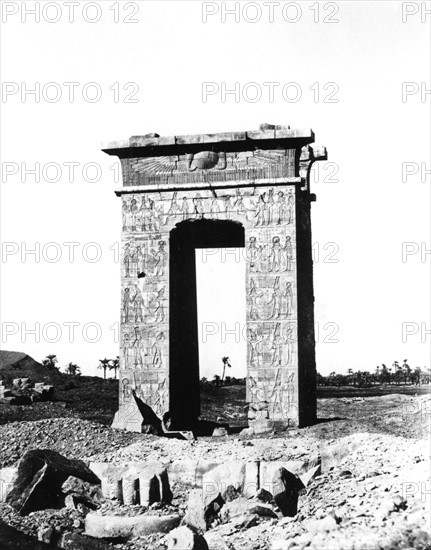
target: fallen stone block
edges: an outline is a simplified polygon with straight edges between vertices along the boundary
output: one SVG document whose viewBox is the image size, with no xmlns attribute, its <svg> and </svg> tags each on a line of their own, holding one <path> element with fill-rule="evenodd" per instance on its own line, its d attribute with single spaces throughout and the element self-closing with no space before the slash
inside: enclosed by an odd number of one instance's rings
<svg viewBox="0 0 431 550">
<path fill-rule="evenodd" d="M 13 481 L 16 475 L 17 471 L 17 467 L 8 467 L 0 469 L 0 502 L 5 502 L 7 496 L 11 490 L 13 486 Z"/>
<path fill-rule="evenodd" d="M 213 430 L 212 437 L 223 437 L 228 435 L 228 430 L 224 427 L 217 427 Z"/>
<path fill-rule="evenodd" d="M 241 497 L 233 501 L 225 504 L 221 512 L 221 518 L 223 522 L 227 523 L 235 518 L 247 515 L 255 515 L 262 517 L 277 518 L 277 515 L 271 506 L 261 502 L 251 501 Z"/>
<path fill-rule="evenodd" d="M 8 525 L 0 520 L 0 546 L 1 550 L 56 550 L 58 547 L 37 540 L 37 538 L 28 535 Z"/>
<path fill-rule="evenodd" d="M 98 472 L 102 481 L 101 489 L 104 497 L 110 499 L 116 499 L 126 504 L 140 504 L 143 506 L 148 506 L 155 502 L 159 502 L 170 503 L 172 499 L 172 492 L 170 488 L 168 475 L 165 467 L 161 463 L 148 464 L 141 462 L 129 463 L 122 466 L 100 465 L 91 464 L 92 469 Z"/>
<path fill-rule="evenodd" d="M 205 501 L 203 489 L 195 489 L 190 491 L 187 509 L 184 521 L 187 525 L 202 532 L 204 532 L 211 527 L 214 520 L 218 515 L 225 502 L 222 498 L 219 493 L 211 500 Z"/>
<path fill-rule="evenodd" d="M 75 505 L 80 502 L 91 509 L 96 509 L 102 503 L 104 499 L 101 487 L 100 485 L 93 484 L 73 476 L 69 476 L 63 484 L 61 488 L 63 493 L 67 496 L 73 496 Z"/>
<path fill-rule="evenodd" d="M 179 515 L 159 516 L 139 515 L 133 517 L 108 515 L 104 516 L 91 513 L 85 517 L 85 534 L 97 538 L 105 538 L 112 539 L 145 536 L 156 533 L 167 533 L 179 525 L 181 518 Z"/>
<path fill-rule="evenodd" d="M 246 462 L 228 462 L 217 467 L 204 474 L 202 481 L 204 504 L 207 504 L 216 498 L 219 493 L 224 500 L 226 500 L 226 493 L 231 486 L 236 492 L 240 493 L 245 486 L 246 478 Z"/>
<path fill-rule="evenodd" d="M 99 478 L 80 460 L 70 460 L 54 451 L 48 450 L 31 450 L 25 454 L 18 464 L 18 468 L 13 483 L 12 488 L 6 498 L 6 502 L 16 509 L 22 515 L 38 510 L 49 508 L 61 508 L 64 504 L 64 495 L 60 489 L 69 476 L 76 477 L 95 485 L 100 484 Z"/>
<path fill-rule="evenodd" d="M 164 542 L 167 546 L 167 550 L 210 550 L 204 537 L 195 533 L 189 528 L 185 526 L 182 526 L 172 531 L 165 537 Z"/>
<path fill-rule="evenodd" d="M 283 515 L 284 516 L 294 517 L 297 513 L 297 508 L 299 491 L 305 488 L 299 477 L 283 468 L 279 468 L 277 472 L 275 473 L 273 481 L 273 492 L 274 500 Z"/>
<path fill-rule="evenodd" d="M 18 395 L 11 395 L 10 397 L 6 397 L 0 398 L 0 404 L 9 405 L 29 405 L 33 402 L 32 401 L 30 396 Z"/>
<path fill-rule="evenodd" d="M 114 550 L 114 546 L 108 543 L 82 534 L 68 532 L 63 534 L 60 540 L 59 544 L 62 550 Z"/>
<path fill-rule="evenodd" d="M 305 487 L 306 487 L 310 484 L 311 480 L 321 473 L 321 467 L 322 466 L 318 465 L 312 468 L 307 472 L 298 476 Z"/>
</svg>

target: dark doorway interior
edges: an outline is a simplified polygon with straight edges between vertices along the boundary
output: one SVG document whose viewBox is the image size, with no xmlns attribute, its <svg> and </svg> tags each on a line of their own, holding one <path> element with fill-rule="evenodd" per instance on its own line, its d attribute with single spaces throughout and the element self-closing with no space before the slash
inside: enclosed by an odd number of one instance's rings
<svg viewBox="0 0 431 550">
<path fill-rule="evenodd" d="M 170 299 L 169 309 L 170 339 L 170 410 L 173 429 L 195 429 L 200 412 L 198 334 L 195 248 L 222 248 L 245 247 L 245 236 L 243 226 L 237 222 L 222 220 L 200 220 L 180 222 L 170 233 Z"/>
</svg>

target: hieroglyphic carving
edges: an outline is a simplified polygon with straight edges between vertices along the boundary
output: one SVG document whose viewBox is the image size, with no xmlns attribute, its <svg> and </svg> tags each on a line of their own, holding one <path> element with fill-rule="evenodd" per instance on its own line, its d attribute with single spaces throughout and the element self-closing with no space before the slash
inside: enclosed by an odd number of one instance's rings
<svg viewBox="0 0 431 550">
<path fill-rule="evenodd" d="M 291 409 L 286 405 L 291 401 L 286 392 L 292 391 L 284 378 L 286 369 L 295 368 L 297 360 L 296 343 L 296 329 L 292 324 L 296 319 L 296 282 L 295 201 L 294 188 L 267 186 L 214 192 L 208 190 L 138 194 L 122 196 L 125 203 L 123 222 L 125 228 L 122 260 L 123 292 L 122 304 L 123 342 L 122 353 L 126 367 L 140 376 L 142 399 L 158 408 L 166 404 L 163 398 L 156 397 L 162 392 L 169 394 L 168 381 L 159 387 L 162 381 L 152 381 L 158 372 L 168 375 L 169 359 L 168 293 L 169 251 L 169 231 L 182 221 L 194 221 L 202 218 L 238 221 L 246 228 L 245 254 L 247 262 L 247 317 L 249 325 L 248 368 L 258 373 L 247 380 L 250 399 L 265 399 L 271 402 L 269 413 L 274 420 Z M 277 369 L 282 370 L 277 379 Z"/>
<path fill-rule="evenodd" d="M 233 152 L 219 152 L 203 150 L 197 153 L 153 157 L 122 159 L 123 169 L 128 175 L 128 185 L 150 184 L 162 182 L 176 184 L 192 183 L 200 181 L 236 181 L 269 178 L 295 177 L 295 150 L 288 149 L 262 150 L 258 149 L 253 151 Z"/>
</svg>

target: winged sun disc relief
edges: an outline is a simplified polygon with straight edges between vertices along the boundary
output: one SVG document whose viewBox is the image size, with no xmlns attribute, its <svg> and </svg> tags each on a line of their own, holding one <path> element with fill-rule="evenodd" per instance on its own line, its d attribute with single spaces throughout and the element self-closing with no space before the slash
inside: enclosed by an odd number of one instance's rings
<svg viewBox="0 0 431 550">
<path fill-rule="evenodd" d="M 220 153 L 209 151 L 203 151 L 196 154 L 190 154 L 187 156 L 188 164 L 187 169 L 190 171 L 194 171 L 197 169 L 203 170 L 207 170 L 216 167 L 220 170 L 225 170 L 227 165 L 226 152 L 220 152 Z"/>
</svg>

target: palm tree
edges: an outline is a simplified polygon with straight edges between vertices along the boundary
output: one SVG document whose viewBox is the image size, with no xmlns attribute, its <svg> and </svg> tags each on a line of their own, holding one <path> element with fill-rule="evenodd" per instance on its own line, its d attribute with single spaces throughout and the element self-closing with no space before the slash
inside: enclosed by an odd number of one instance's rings
<svg viewBox="0 0 431 550">
<path fill-rule="evenodd" d="M 45 359 L 42 361 L 42 365 L 50 369 L 59 369 L 59 367 L 57 367 L 58 360 L 56 355 L 47 355 Z"/>
<path fill-rule="evenodd" d="M 118 378 L 117 377 L 117 370 L 119 370 L 120 363 L 119 356 L 117 356 L 116 359 L 110 360 L 109 365 L 109 370 L 114 370 L 114 379 Z"/>
<path fill-rule="evenodd" d="M 223 385 L 225 377 L 225 372 L 226 366 L 230 368 L 231 368 L 231 365 L 229 361 L 229 357 L 222 357 L 223 367 L 223 372 L 221 381 L 221 385 Z"/>
<path fill-rule="evenodd" d="M 79 366 L 70 362 L 65 368 L 66 373 L 74 376 L 81 375 L 81 370 Z"/>
<path fill-rule="evenodd" d="M 411 384 L 412 383 L 411 376 L 412 371 L 411 367 L 407 364 L 407 359 L 404 359 L 403 362 L 402 369 L 403 369 L 405 385 L 409 380 Z"/>
<path fill-rule="evenodd" d="M 106 373 L 107 369 L 109 369 L 110 360 L 106 358 L 102 360 L 99 360 L 100 362 L 97 368 L 99 369 L 103 369 L 104 375 L 104 379 L 106 379 Z"/>
</svg>

